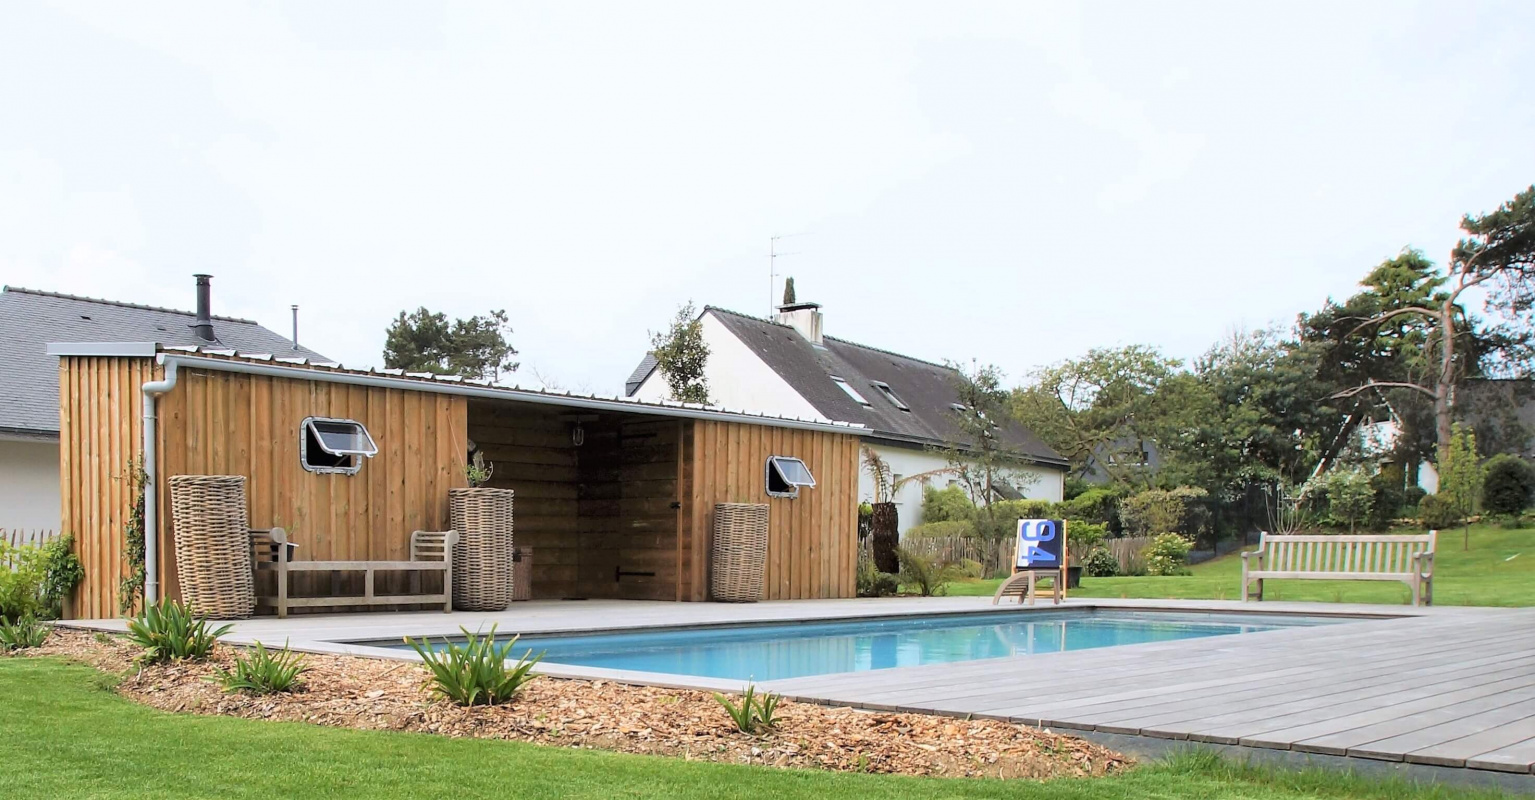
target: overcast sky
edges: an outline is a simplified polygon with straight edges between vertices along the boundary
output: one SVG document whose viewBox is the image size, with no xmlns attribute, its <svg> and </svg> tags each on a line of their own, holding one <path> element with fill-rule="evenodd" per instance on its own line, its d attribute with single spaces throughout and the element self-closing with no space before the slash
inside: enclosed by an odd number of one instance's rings
<svg viewBox="0 0 1535 800">
<path fill-rule="evenodd" d="M 567 389 L 613 393 L 679 304 L 688 300 L 764 315 L 769 307 L 768 237 L 782 234 L 778 272 L 795 276 L 800 299 L 823 303 L 828 334 L 925 358 L 993 362 L 1017 381 L 1035 367 L 1100 346 L 1145 342 L 1188 359 L 1234 326 L 1263 326 L 1347 293 L 1370 266 L 1411 244 L 1442 260 L 1462 213 L 1489 210 L 1535 181 L 1535 3 L 949 3 L 431 3 L 6 3 L 0 10 L 0 283 L 190 309 L 193 271 L 214 273 L 215 312 L 254 318 L 286 334 L 289 303 L 301 305 L 301 341 L 351 366 L 380 365 L 384 328 L 397 312 L 423 305 L 458 317 L 505 307 L 524 366 L 517 381 L 536 385 L 534 370 Z"/>
</svg>

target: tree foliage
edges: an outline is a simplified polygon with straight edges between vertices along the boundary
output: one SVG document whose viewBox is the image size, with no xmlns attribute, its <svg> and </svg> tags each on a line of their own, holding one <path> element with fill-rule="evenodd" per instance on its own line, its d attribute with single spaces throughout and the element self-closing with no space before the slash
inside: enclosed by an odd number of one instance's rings
<svg viewBox="0 0 1535 800">
<path fill-rule="evenodd" d="M 671 399 L 679 402 L 707 404 L 711 401 L 705 372 L 710 350 L 703 337 L 702 319 L 690 301 L 680 307 L 667 330 L 651 334 L 652 352 L 669 387 Z"/>
<path fill-rule="evenodd" d="M 1503 453 L 1489 460 L 1485 466 L 1485 475 L 1482 498 L 1483 509 L 1488 513 L 1511 516 L 1521 514 L 1535 499 L 1535 465 L 1511 454 Z"/>
<path fill-rule="evenodd" d="M 1474 512 L 1481 496 L 1484 474 L 1477 452 L 1474 431 L 1458 423 L 1454 425 L 1450 444 L 1440 459 L 1438 497 L 1452 509 L 1456 518 L 1466 520 Z M 1463 547 L 1469 550 L 1469 526 L 1468 522 Z"/>
<path fill-rule="evenodd" d="M 485 314 L 449 322 L 445 314 L 421 307 L 412 313 L 401 312 L 387 330 L 383 356 L 386 368 L 447 375 L 497 382 L 504 374 L 516 371 L 519 365 L 513 358 L 519 353 L 508 341 L 512 332 L 505 310 L 493 310 Z"/>
<path fill-rule="evenodd" d="M 1369 518 L 1373 506 L 1375 491 L 1370 473 L 1358 465 L 1334 470 L 1328 474 L 1324 484 L 1328 502 L 1328 513 L 1335 524 L 1347 525 L 1351 534 L 1355 532 L 1356 526 Z"/>
</svg>

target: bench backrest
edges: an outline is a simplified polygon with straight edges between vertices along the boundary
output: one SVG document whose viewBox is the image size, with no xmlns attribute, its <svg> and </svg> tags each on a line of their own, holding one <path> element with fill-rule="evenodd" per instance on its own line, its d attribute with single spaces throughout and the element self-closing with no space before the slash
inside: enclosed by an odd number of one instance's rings
<svg viewBox="0 0 1535 800">
<path fill-rule="evenodd" d="M 1261 535 L 1259 549 L 1264 553 L 1262 570 L 1270 571 L 1305 572 L 1335 572 L 1405 574 L 1415 569 L 1414 558 L 1418 553 L 1434 553 L 1437 531 L 1419 535 L 1270 535 L 1265 532 Z"/>
</svg>

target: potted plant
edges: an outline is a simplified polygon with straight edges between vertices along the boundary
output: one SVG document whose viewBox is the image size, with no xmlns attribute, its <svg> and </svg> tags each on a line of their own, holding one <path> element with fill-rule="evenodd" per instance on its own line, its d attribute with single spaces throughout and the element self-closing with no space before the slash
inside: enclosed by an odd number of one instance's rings
<svg viewBox="0 0 1535 800">
<path fill-rule="evenodd" d="M 476 450 L 464 470 L 469 487 L 449 489 L 451 527 L 460 535 L 453 551 L 453 604 L 456 609 L 489 611 L 505 610 L 513 599 L 513 489 L 487 487 L 494 471 L 494 464 L 487 463 L 482 452 Z"/>
<path fill-rule="evenodd" d="M 1106 526 L 1079 520 L 1067 520 L 1068 563 L 1066 580 L 1068 588 L 1079 588 L 1083 569 L 1083 564 L 1093 551 L 1101 546 L 1107 532 Z"/>
</svg>

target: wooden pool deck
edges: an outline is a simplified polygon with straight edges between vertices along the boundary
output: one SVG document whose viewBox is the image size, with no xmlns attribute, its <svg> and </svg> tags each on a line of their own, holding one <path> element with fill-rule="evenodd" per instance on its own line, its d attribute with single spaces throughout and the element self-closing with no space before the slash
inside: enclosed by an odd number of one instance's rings
<svg viewBox="0 0 1535 800">
<path fill-rule="evenodd" d="M 1091 599 L 1068 601 L 1065 608 L 1366 615 L 1341 624 L 1235 635 L 771 681 L 761 686 L 796 700 L 865 708 L 996 718 L 1037 726 L 1516 773 L 1535 772 L 1535 609 L 1375 606 L 1310 603 Z M 295 649 L 414 660 L 414 653 L 354 643 L 457 634 L 459 626 L 481 631 L 496 623 L 502 633 L 550 633 L 757 622 L 782 622 L 996 611 L 987 598 L 958 597 L 766 602 L 748 605 L 627 601 L 530 601 L 496 613 L 438 612 L 313 615 L 240 621 L 228 640 L 235 643 L 291 644 Z M 594 678 L 702 689 L 740 689 L 739 681 L 549 664 L 539 671 L 558 677 Z M 123 628 L 120 619 L 71 623 L 110 631 Z M 1060 609 L 1047 604 L 1031 607 L 1002 606 L 1023 615 Z"/>
<path fill-rule="evenodd" d="M 793 699 L 867 708 L 997 718 L 1030 725 L 1519 773 L 1535 770 L 1535 610 L 1485 610 L 1481 613 L 1444 613 L 1240 635 L 774 681 L 763 686 Z"/>
</svg>

